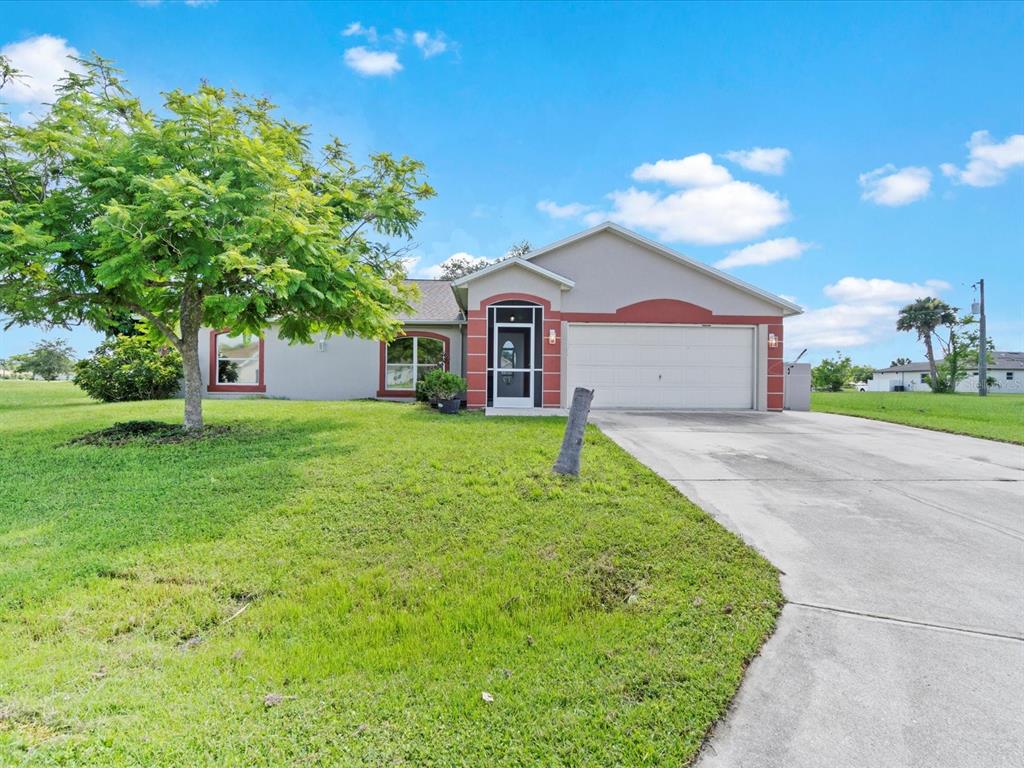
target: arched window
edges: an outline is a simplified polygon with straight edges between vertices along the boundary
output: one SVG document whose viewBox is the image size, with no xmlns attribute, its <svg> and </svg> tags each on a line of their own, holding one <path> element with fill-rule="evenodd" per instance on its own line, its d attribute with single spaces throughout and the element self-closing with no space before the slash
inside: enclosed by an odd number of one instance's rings
<svg viewBox="0 0 1024 768">
<path fill-rule="evenodd" d="M 417 383 L 431 370 L 438 368 L 448 369 L 450 340 L 442 335 L 424 331 L 411 331 L 387 344 L 382 344 L 382 364 L 379 397 L 406 397 L 414 395 Z"/>
</svg>

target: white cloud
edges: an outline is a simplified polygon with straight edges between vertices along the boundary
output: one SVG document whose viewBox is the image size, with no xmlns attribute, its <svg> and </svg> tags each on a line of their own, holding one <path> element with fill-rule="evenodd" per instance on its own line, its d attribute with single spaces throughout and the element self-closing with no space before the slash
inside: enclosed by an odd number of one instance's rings
<svg viewBox="0 0 1024 768">
<path fill-rule="evenodd" d="M 721 269 L 753 265 L 765 265 L 784 260 L 797 258 L 813 244 L 802 242 L 793 237 L 787 237 L 768 240 L 750 245 L 740 249 L 730 252 L 728 256 L 717 262 L 715 266 Z"/>
<path fill-rule="evenodd" d="M 675 160 L 659 160 L 654 163 L 644 163 L 633 170 L 632 179 L 639 181 L 655 181 L 681 187 L 694 187 L 717 186 L 730 182 L 732 178 L 728 170 L 722 166 L 715 164 L 708 153 L 699 153 Z"/>
<path fill-rule="evenodd" d="M 3 97 L 12 102 L 36 104 L 55 101 L 56 97 L 56 86 L 66 71 L 82 71 L 81 67 L 69 57 L 79 57 L 79 52 L 69 45 L 66 39 L 45 34 L 5 45 L 0 51 L 21 74 L 21 79 L 10 82 L 4 87 Z"/>
<path fill-rule="evenodd" d="M 837 349 L 860 346 L 881 340 L 895 333 L 895 325 L 901 306 L 925 295 L 938 295 L 951 287 L 944 281 L 931 279 L 920 283 L 904 283 L 888 279 L 847 276 L 823 288 L 824 294 L 838 303 L 833 305 L 809 310 L 803 314 L 786 320 L 786 339 L 790 349 L 806 347 L 830 351 Z"/>
<path fill-rule="evenodd" d="M 826 296 L 838 302 L 847 303 L 863 302 L 872 303 L 908 303 L 925 296 L 936 296 L 950 289 L 950 284 L 941 280 L 927 280 L 923 283 L 906 283 L 885 279 L 873 278 L 869 279 L 848 276 L 842 278 L 834 284 L 826 285 L 823 290 Z"/>
<path fill-rule="evenodd" d="M 378 34 L 375 26 L 366 27 L 359 21 L 353 21 L 341 33 L 343 37 L 361 36 L 366 37 L 370 43 L 376 43 L 378 39 Z"/>
<path fill-rule="evenodd" d="M 863 190 L 862 199 L 881 205 L 894 207 L 906 205 L 922 198 L 929 193 L 932 175 L 930 170 L 924 167 L 907 167 L 897 170 L 894 165 L 888 164 L 859 176 L 859 183 Z"/>
<path fill-rule="evenodd" d="M 431 58 L 445 52 L 449 46 L 444 34 L 439 32 L 433 36 L 423 31 L 415 31 L 413 35 L 413 41 L 417 48 L 419 48 L 425 58 Z"/>
<path fill-rule="evenodd" d="M 439 263 L 420 268 L 415 271 L 415 276 L 431 279 L 438 279 L 441 275 L 444 267 L 454 260 L 464 260 L 474 265 L 486 264 L 489 260 L 485 257 L 474 256 L 467 252 L 458 252 L 453 254 L 446 259 Z"/>
<path fill-rule="evenodd" d="M 592 216 L 613 220 L 628 227 L 636 227 L 653 231 L 663 240 L 715 245 L 754 239 L 790 218 L 788 201 L 750 182 L 732 181 L 721 186 L 696 188 L 664 195 L 632 188 L 611 193 L 612 211 Z"/>
<path fill-rule="evenodd" d="M 363 76 L 390 76 L 403 69 L 396 52 L 384 51 L 373 51 L 361 46 L 345 50 L 344 57 L 345 64 Z"/>
<path fill-rule="evenodd" d="M 536 207 L 538 210 L 547 214 L 552 218 L 557 219 L 577 218 L 590 211 L 593 207 L 576 202 L 560 205 L 550 200 L 542 200 L 537 203 Z"/>
<path fill-rule="evenodd" d="M 898 308 L 890 305 L 860 305 L 838 304 L 824 308 L 808 310 L 802 314 L 786 320 L 785 329 L 787 347 L 793 355 L 801 348 L 832 350 L 865 345 L 878 340 L 895 331 Z"/>
<path fill-rule="evenodd" d="M 1014 134 L 1001 143 L 995 142 L 987 130 L 973 132 L 966 146 L 969 148 L 968 164 L 962 170 L 952 163 L 943 163 L 940 168 L 945 175 L 961 183 L 976 187 L 986 187 L 998 185 L 1004 181 L 1009 170 L 1018 166 L 1024 166 L 1024 134 Z"/>
<path fill-rule="evenodd" d="M 791 155 L 790 149 L 782 148 L 766 148 L 756 147 L 748 150 L 735 150 L 724 153 L 723 157 L 730 161 L 735 163 L 748 170 L 771 175 L 780 175 L 785 171 L 785 166 Z"/>
</svg>

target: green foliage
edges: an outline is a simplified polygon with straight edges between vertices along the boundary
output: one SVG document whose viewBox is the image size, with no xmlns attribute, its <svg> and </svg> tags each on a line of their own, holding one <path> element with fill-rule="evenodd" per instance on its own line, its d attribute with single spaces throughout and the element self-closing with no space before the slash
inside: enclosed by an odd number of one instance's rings
<svg viewBox="0 0 1024 768">
<path fill-rule="evenodd" d="M 532 247 L 526 239 L 512 245 L 503 257 L 493 261 L 481 260 L 472 260 L 468 257 L 456 255 L 451 257 L 442 263 L 439 279 L 453 281 L 509 258 L 520 258 L 531 251 Z"/>
<path fill-rule="evenodd" d="M 837 350 L 835 359 L 825 358 L 811 369 L 812 385 L 814 389 L 838 392 L 848 383 L 852 380 L 853 365 L 850 356 L 844 356 Z"/>
<path fill-rule="evenodd" d="M 957 309 L 936 298 L 925 297 L 905 306 L 900 310 L 896 325 L 898 331 L 914 331 L 925 346 L 926 355 L 930 368 L 930 374 L 927 380 L 933 391 L 941 391 L 945 388 L 938 373 L 934 352 L 933 338 L 942 326 L 950 327 L 957 323 Z"/>
<path fill-rule="evenodd" d="M 96 405 L 67 383 L 4 382 L 0 389 L 0 682 L 0 766 L 206 767 L 221 766 L 689 766 L 710 727 L 721 717 L 783 604 L 775 568 L 593 427 L 586 432 L 586 461 L 578 481 L 564 482 L 549 471 L 563 438 L 564 419 L 445 418 L 428 409 L 388 403 L 213 400 L 206 402 L 210 426 L 231 425 L 232 430 L 212 438 L 158 446 L 142 437 L 118 446 L 66 445 L 72 437 L 123 421 L 174 419 L 173 401 Z"/>
<path fill-rule="evenodd" d="M 944 342 L 940 336 L 940 343 L 943 349 L 944 357 L 937 367 L 939 378 L 937 391 L 955 392 L 957 383 L 967 378 L 970 373 L 978 370 L 980 333 L 976 319 L 968 314 L 950 326 L 948 337 Z M 994 362 L 994 343 L 988 338 L 987 343 L 986 361 L 990 363 Z"/>
<path fill-rule="evenodd" d="M 106 402 L 115 402 L 169 398 L 179 390 L 183 371 L 181 356 L 176 350 L 143 336 L 118 336 L 106 340 L 93 351 L 92 356 L 76 363 L 73 381 L 92 398 Z"/>
<path fill-rule="evenodd" d="M 890 367 L 895 367 L 899 366 L 910 365 L 913 361 L 909 358 L 902 357 L 898 357 L 890 362 Z"/>
<path fill-rule="evenodd" d="M 74 352 L 69 343 L 63 339 L 39 341 L 29 352 L 11 356 L 8 363 L 16 372 L 28 374 L 32 377 L 38 377 L 48 381 L 52 381 L 71 372 L 74 364 Z"/>
<path fill-rule="evenodd" d="M 855 364 L 851 366 L 850 375 L 850 381 L 855 382 L 865 382 L 870 381 L 873 377 L 874 371 L 874 367 L 869 365 L 859 365 Z"/>
<path fill-rule="evenodd" d="M 439 368 L 429 371 L 417 384 L 417 395 L 423 399 L 432 400 L 448 400 L 458 396 L 466 390 L 467 384 L 465 379 L 453 373 L 444 370 Z"/>
<path fill-rule="evenodd" d="M 281 338 L 308 343 L 319 330 L 389 340 L 401 329 L 395 316 L 408 310 L 413 290 L 403 286 L 402 248 L 391 244 L 410 238 L 422 214 L 416 205 L 435 193 L 423 179 L 424 164 L 409 158 L 375 153 L 364 166 L 356 163 L 337 139 L 315 154 L 310 150 L 310 128 L 275 116 L 271 102 L 203 84 L 193 93 L 177 90 L 165 93 L 160 110 L 145 109 L 108 62 L 96 57 L 81 62 L 84 73 L 66 75 L 50 112 L 32 125 L 19 125 L 0 112 L 0 310 L 11 323 L 90 324 L 99 329 L 124 326 L 126 313 L 145 320 L 151 334 L 161 334 L 182 352 L 186 366 L 186 396 L 198 411 L 199 384 L 198 332 L 201 325 L 260 335 L 272 320 Z"/>
</svg>

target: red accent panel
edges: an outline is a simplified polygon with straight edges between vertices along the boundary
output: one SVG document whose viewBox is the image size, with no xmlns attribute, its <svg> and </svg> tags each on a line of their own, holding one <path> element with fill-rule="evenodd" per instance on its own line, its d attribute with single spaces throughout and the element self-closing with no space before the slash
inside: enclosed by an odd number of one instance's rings
<svg viewBox="0 0 1024 768">
<path fill-rule="evenodd" d="M 734 324 L 753 325 L 779 322 L 779 317 L 772 316 L 715 315 L 711 310 L 691 303 L 673 299 L 651 299 L 618 308 L 614 313 L 603 313 L 561 312 L 561 319 L 571 322 L 657 323 L 664 324 Z"/>
<path fill-rule="evenodd" d="M 561 360 L 560 353 L 556 353 L 546 352 L 544 358 L 542 366 L 544 373 L 560 373 L 560 364 Z M 551 349 L 558 349 L 558 347 L 545 347 L 546 350 Z"/>
<path fill-rule="evenodd" d="M 783 374 L 783 364 L 781 360 L 771 359 L 768 361 L 767 372 L 768 376 L 777 376 Z"/>
<path fill-rule="evenodd" d="M 486 404 L 486 392 L 482 391 L 469 391 L 467 394 L 467 408 L 483 408 Z"/>
<path fill-rule="evenodd" d="M 486 354 L 487 350 L 487 342 L 486 338 L 478 337 L 467 338 L 467 354 Z"/>
<path fill-rule="evenodd" d="M 494 295 L 480 301 L 480 307 L 479 311 L 485 312 L 488 307 L 496 302 L 514 300 L 519 300 L 540 305 L 544 308 L 546 317 L 551 311 L 551 307 L 550 302 L 540 297 L 523 293 L 513 292 Z M 557 315 L 557 313 L 552 314 Z"/>
<path fill-rule="evenodd" d="M 386 388 L 386 376 L 387 342 L 381 341 L 379 351 L 379 388 L 376 397 L 415 397 L 415 390 L 390 390 Z M 411 331 L 401 333 L 395 338 L 406 337 L 421 337 L 437 339 L 442 341 L 444 345 L 444 370 L 450 370 L 450 338 L 445 335 L 427 331 Z"/>
<path fill-rule="evenodd" d="M 479 390 L 486 391 L 487 383 L 486 371 L 474 371 L 467 373 L 466 377 L 468 385 L 468 389 L 473 390 Z"/>
<path fill-rule="evenodd" d="M 236 392 L 265 393 L 266 389 L 264 377 L 265 359 L 263 338 L 259 337 L 258 350 L 259 359 L 258 366 L 258 381 L 257 385 L 221 384 L 217 383 L 217 347 L 216 342 L 217 336 L 226 333 L 230 333 L 230 329 L 221 329 L 219 330 L 211 330 L 210 335 L 209 366 L 209 373 L 207 391 L 214 392 Z"/>
<path fill-rule="evenodd" d="M 561 403 L 560 398 L 560 394 L 557 392 L 545 392 L 543 395 L 543 407 L 560 407 Z"/>
<path fill-rule="evenodd" d="M 543 383 L 543 387 L 545 391 L 560 391 L 560 372 L 545 370 L 542 375 Z"/>
<path fill-rule="evenodd" d="M 776 410 L 780 411 L 783 410 L 784 404 L 784 396 L 780 393 L 769 393 L 767 397 L 767 406 L 768 410 Z"/>
</svg>

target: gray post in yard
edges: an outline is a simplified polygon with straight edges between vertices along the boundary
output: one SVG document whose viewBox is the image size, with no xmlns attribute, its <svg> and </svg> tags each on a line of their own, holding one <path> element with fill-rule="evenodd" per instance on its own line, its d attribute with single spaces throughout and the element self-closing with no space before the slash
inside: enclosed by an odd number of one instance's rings
<svg viewBox="0 0 1024 768">
<path fill-rule="evenodd" d="M 571 407 L 561 448 L 553 469 L 556 474 L 578 476 L 580 469 L 580 458 L 585 430 L 594 391 L 577 387 L 574 392 Z"/>
<path fill-rule="evenodd" d="M 984 279 L 980 279 L 979 284 L 980 302 L 979 325 L 978 387 L 979 395 L 983 397 L 988 394 L 987 371 L 987 345 L 984 284 Z"/>
</svg>

